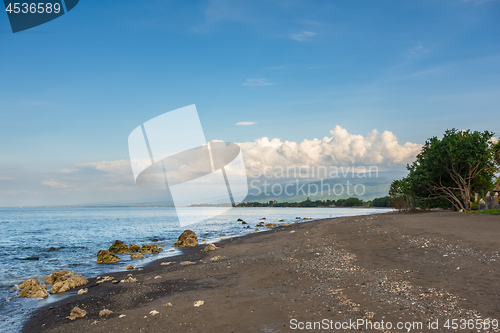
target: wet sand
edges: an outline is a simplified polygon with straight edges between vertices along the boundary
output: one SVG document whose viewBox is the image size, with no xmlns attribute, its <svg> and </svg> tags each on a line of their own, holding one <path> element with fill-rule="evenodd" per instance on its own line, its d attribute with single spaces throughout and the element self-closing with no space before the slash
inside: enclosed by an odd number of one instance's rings
<svg viewBox="0 0 500 333">
<path fill-rule="evenodd" d="M 263 233 L 254 234 L 218 243 L 219 250 L 202 252 L 203 246 L 186 249 L 184 255 L 156 261 L 140 270 L 108 274 L 119 281 L 131 274 L 138 282 L 97 282 L 89 278 L 88 293 L 69 297 L 39 309 L 25 325 L 23 332 L 269 332 L 289 332 L 301 327 L 307 328 L 307 322 L 322 322 L 316 332 L 358 331 L 379 332 L 455 332 L 444 327 L 446 320 L 488 318 L 500 320 L 500 217 L 482 214 L 467 214 L 455 212 L 422 212 L 418 213 L 395 213 L 328 219 L 275 228 Z M 363 319 L 372 324 L 384 322 L 384 330 L 361 326 L 339 330 L 335 326 Z M 87 311 L 87 316 L 72 321 L 66 318 L 75 305 Z M 110 316 L 100 317 L 98 312 L 103 309 L 114 311 Z M 429 320 L 439 325 L 437 330 L 427 327 Z M 413 328 L 396 329 L 397 322 Z M 478 330 L 466 328 L 458 332 L 474 332 Z M 196 264 L 180 265 L 182 261 L 191 261 Z M 195 308 L 194 303 L 201 300 L 205 303 Z M 491 328 L 481 332 L 500 332 Z M 159 311 L 156 315 L 149 314 L 152 310 Z M 259 221 L 249 222 L 252 227 Z M 222 259 L 212 261 L 218 255 Z"/>
</svg>

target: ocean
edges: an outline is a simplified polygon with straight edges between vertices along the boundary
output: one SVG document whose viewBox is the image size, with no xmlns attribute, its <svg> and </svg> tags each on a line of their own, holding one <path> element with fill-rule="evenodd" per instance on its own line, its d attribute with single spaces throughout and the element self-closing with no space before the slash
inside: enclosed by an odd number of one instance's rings
<svg viewBox="0 0 500 333">
<path fill-rule="evenodd" d="M 255 225 L 265 217 L 264 223 L 296 222 L 296 217 L 318 219 L 331 217 L 363 215 L 387 212 L 393 209 L 367 208 L 234 208 L 223 214 L 209 220 L 183 228 L 178 224 L 175 208 L 168 208 L 106 207 L 102 208 L 0 208 L 0 326 L 4 332 L 17 332 L 34 309 L 75 293 L 71 291 L 58 295 L 51 295 L 45 299 L 26 299 L 17 297 L 18 292 L 14 287 L 26 279 L 34 276 L 40 279 L 56 270 L 69 269 L 88 278 L 114 271 L 124 270 L 127 265 L 133 263 L 136 268 L 144 265 L 153 260 L 180 254 L 182 250 L 171 246 L 185 229 L 193 230 L 198 236 L 198 240 L 206 239 L 205 243 L 215 242 L 224 238 L 239 236 L 255 232 Z M 164 244 L 164 251 L 159 254 L 149 255 L 144 259 L 130 260 L 128 255 L 121 255 L 122 261 L 112 264 L 96 264 L 97 251 L 107 249 L 116 240 L 121 240 L 128 244 Z M 208 214 L 215 208 L 190 208 L 202 216 Z M 239 217 L 250 225 L 251 229 L 244 229 Z M 25 260 L 36 256 L 39 260 Z M 227 234 L 223 238 L 218 234 Z"/>
</svg>

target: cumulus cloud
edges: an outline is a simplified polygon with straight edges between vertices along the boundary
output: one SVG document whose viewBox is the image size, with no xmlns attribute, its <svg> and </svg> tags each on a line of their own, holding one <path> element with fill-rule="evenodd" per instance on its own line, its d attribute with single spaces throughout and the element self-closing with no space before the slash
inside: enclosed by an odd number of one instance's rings
<svg viewBox="0 0 500 333">
<path fill-rule="evenodd" d="M 237 122 L 236 125 L 239 126 L 248 126 L 256 124 L 255 122 Z"/>
<path fill-rule="evenodd" d="M 290 34 L 290 38 L 297 41 L 307 41 L 311 38 L 317 35 L 316 34 L 316 33 L 309 31 L 303 31 L 299 33 L 294 33 Z"/>
<path fill-rule="evenodd" d="M 46 180 L 42 182 L 42 185 L 57 189 L 74 189 L 74 186 L 68 184 L 63 182 L 54 180 L 53 179 L 51 180 Z"/>
<path fill-rule="evenodd" d="M 276 83 L 267 82 L 269 81 L 265 78 L 250 78 L 245 80 L 247 81 L 241 85 L 248 86 L 264 86 L 275 85 Z"/>
<path fill-rule="evenodd" d="M 264 137 L 251 142 L 239 143 L 245 160 L 252 168 L 285 167 L 299 167 L 307 165 L 326 166 L 348 166 L 353 164 L 367 166 L 372 165 L 385 168 L 395 167 L 400 168 L 413 161 L 416 155 L 420 152 L 422 145 L 408 142 L 402 145 L 398 143 L 397 137 L 391 131 L 378 132 L 375 128 L 366 136 L 351 134 L 345 129 L 338 125 L 330 131 L 330 135 L 323 138 L 310 140 L 306 139 L 298 143 L 291 141 L 282 141 L 277 138 L 271 139 Z"/>
</svg>

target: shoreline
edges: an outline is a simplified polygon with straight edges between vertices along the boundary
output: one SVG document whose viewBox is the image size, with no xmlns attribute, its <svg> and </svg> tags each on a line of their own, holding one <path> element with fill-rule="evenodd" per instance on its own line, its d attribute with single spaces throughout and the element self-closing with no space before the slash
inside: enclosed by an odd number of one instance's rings
<svg viewBox="0 0 500 333">
<path fill-rule="evenodd" d="M 183 254 L 159 259 L 147 264 L 141 271 L 137 269 L 107 274 L 119 281 L 131 274 L 138 282 L 112 284 L 111 280 L 97 285 L 96 278 L 89 278 L 89 284 L 73 290 L 88 288 L 88 294 L 71 295 L 35 310 L 31 318 L 24 323 L 22 332 L 90 332 L 110 332 L 126 330 L 155 332 L 169 326 L 171 332 L 198 331 L 257 331 L 268 330 L 289 331 L 291 318 L 316 320 L 320 316 L 348 319 L 367 317 L 371 320 L 389 319 L 395 322 L 409 313 L 413 318 L 428 319 L 432 315 L 445 318 L 443 306 L 448 305 L 447 315 L 473 316 L 480 313 L 500 320 L 500 255 L 497 261 L 500 230 L 498 217 L 450 212 L 429 212 L 403 213 L 390 213 L 321 219 L 275 228 L 262 232 L 221 240 L 216 251 L 203 252 L 204 245 L 183 249 Z M 75 305 L 87 310 L 87 316 L 71 321 L 66 318 Z M 475 274 L 475 286 L 467 288 L 451 280 L 472 282 L 471 274 Z M 105 308 L 115 312 L 108 317 L 99 317 L 98 312 Z M 400 291 L 396 294 L 391 293 L 389 281 L 393 281 Z M 453 270 L 446 268 L 450 255 L 446 251 L 453 253 Z M 206 303 L 199 307 L 192 306 L 199 299 Z M 191 261 L 197 264 L 182 266 L 181 261 Z M 412 295 L 418 291 L 433 298 Z M 429 258 L 421 258 L 422 252 L 428 251 Z M 424 238 L 426 232 L 439 238 Z M 222 256 L 222 260 L 210 261 L 214 256 Z M 451 290 L 439 291 L 440 284 Z M 152 310 L 159 311 L 157 315 L 149 315 Z M 168 302 L 173 303 L 171 307 L 161 306 Z M 175 263 L 161 266 L 161 262 Z M 476 227 L 481 222 L 483 229 Z M 494 308 L 487 307 L 488 301 Z"/>
</svg>

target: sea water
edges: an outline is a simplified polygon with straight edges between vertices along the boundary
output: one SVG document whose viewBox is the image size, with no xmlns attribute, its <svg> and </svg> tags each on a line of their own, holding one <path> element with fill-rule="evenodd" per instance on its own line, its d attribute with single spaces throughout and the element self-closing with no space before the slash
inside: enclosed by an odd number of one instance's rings
<svg viewBox="0 0 500 333">
<path fill-rule="evenodd" d="M 364 208 L 234 208 L 223 214 L 211 219 L 183 228 L 178 224 L 175 208 L 104 207 L 106 208 L 0 208 L 0 327 L 7 332 L 15 332 L 20 330 L 23 323 L 34 309 L 74 293 L 70 290 L 62 295 L 51 295 L 44 299 L 22 299 L 17 297 L 18 291 L 14 288 L 25 279 L 35 276 L 40 280 L 55 270 L 68 269 L 87 278 L 115 271 L 124 270 L 127 265 L 133 263 L 136 268 L 156 259 L 180 254 L 182 250 L 172 246 L 184 229 L 192 229 L 198 236 L 198 240 L 206 239 L 206 243 L 255 232 L 255 225 L 260 222 L 280 224 L 280 220 L 292 223 L 308 218 L 317 219 L 332 217 L 372 214 L 390 211 L 390 209 Z M 121 255 L 122 261 L 111 264 L 96 264 L 97 251 L 107 249 L 116 240 L 120 240 L 128 244 L 164 244 L 164 251 L 159 254 L 149 255 L 145 259 L 131 260 L 127 254 Z M 198 216 L 210 215 L 210 211 L 217 208 L 204 208 L 191 208 Z M 246 230 L 238 218 L 246 221 L 251 228 Z M 36 256 L 39 260 L 25 260 Z"/>
</svg>

